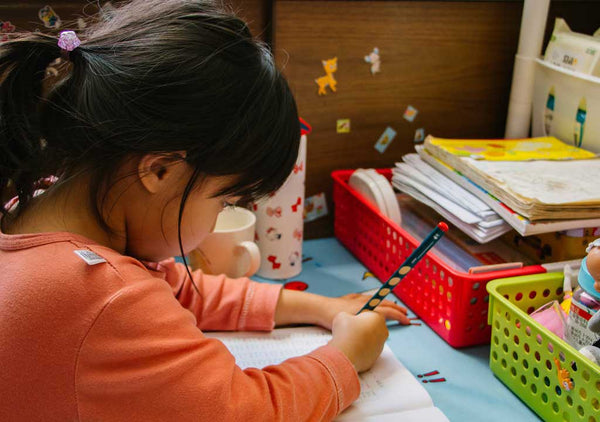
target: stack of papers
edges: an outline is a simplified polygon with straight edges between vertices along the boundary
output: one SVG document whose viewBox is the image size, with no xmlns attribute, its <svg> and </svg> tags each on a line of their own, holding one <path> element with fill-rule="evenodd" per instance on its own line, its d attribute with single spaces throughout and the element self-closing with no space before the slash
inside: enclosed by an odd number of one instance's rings
<svg viewBox="0 0 600 422">
<path fill-rule="evenodd" d="M 600 226 L 600 192 L 595 185 L 595 177 L 600 175 L 600 159 L 589 159 L 595 154 L 563 144 L 565 148 L 555 145 L 553 138 L 536 138 L 532 140 L 464 141 L 441 140 L 436 138 L 428 138 L 425 145 L 416 147 L 417 152 L 422 160 L 485 203 L 523 236 L 566 230 Z M 490 151 L 489 145 L 493 145 L 496 151 Z"/>
<path fill-rule="evenodd" d="M 600 216 L 600 191 L 597 186 L 597 182 L 600 178 L 600 160 L 593 153 L 567 145 L 552 137 L 519 140 L 489 141 L 448 140 L 428 137 L 425 142 L 425 149 L 430 155 L 459 172 L 513 210 L 531 221 L 548 220 L 596 218 Z"/>
<path fill-rule="evenodd" d="M 474 195 L 454 182 L 425 162 L 416 154 L 408 154 L 403 157 L 403 162 L 397 163 L 393 171 L 392 183 L 394 187 L 435 210 L 473 239 L 480 243 L 489 242 L 512 229 L 491 207 Z"/>
</svg>

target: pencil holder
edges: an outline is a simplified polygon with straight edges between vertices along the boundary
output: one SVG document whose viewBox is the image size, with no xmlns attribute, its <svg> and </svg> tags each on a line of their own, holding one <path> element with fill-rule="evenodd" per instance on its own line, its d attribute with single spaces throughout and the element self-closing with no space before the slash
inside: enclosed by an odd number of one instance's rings
<svg viewBox="0 0 600 422">
<path fill-rule="evenodd" d="M 257 218 L 255 239 L 261 253 L 261 263 L 257 275 L 269 279 L 285 279 L 296 276 L 301 272 L 302 264 L 303 214 L 304 208 L 306 160 L 306 152 L 307 138 L 305 133 L 301 138 L 299 152 L 294 169 L 282 187 L 272 196 L 253 205 L 253 210 Z"/>
</svg>

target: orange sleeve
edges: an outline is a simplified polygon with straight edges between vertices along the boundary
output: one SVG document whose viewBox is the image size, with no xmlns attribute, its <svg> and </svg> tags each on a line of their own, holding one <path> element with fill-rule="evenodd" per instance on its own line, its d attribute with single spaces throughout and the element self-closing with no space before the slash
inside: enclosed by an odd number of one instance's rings
<svg viewBox="0 0 600 422">
<path fill-rule="evenodd" d="M 196 290 L 191 282 L 184 265 L 169 259 L 157 265 L 156 270 L 165 274 L 165 278 L 181 305 L 192 312 L 196 316 L 198 327 L 203 330 L 214 330 L 223 331 L 227 330 L 266 331 L 273 330 L 275 309 L 280 295 L 281 285 L 253 282 L 247 278 L 231 279 L 223 275 L 217 276 L 204 274 L 199 270 L 192 272 L 193 280 L 200 294 Z"/>
<path fill-rule="evenodd" d="M 195 324 L 195 318 L 178 303 L 165 283 L 154 278 L 120 290 L 102 310 L 93 323 L 79 350 L 75 378 L 78 419 L 110 421 L 117 420 L 143 421 L 186 420 L 235 421 L 270 421 L 331 420 L 358 397 L 360 387 L 357 375 L 351 363 L 339 350 L 332 346 L 324 346 L 310 353 L 261 370 L 253 369 L 241 370 L 235 363 L 235 359 L 220 341 L 205 337 Z"/>
</svg>

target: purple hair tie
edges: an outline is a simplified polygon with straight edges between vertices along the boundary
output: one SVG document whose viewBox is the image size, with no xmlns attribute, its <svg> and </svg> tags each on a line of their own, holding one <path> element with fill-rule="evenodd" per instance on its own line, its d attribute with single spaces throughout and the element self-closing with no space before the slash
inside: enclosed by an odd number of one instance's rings
<svg viewBox="0 0 600 422">
<path fill-rule="evenodd" d="M 62 31 L 59 36 L 58 45 L 63 51 L 63 52 L 67 53 L 72 51 L 82 44 L 74 31 Z"/>
</svg>

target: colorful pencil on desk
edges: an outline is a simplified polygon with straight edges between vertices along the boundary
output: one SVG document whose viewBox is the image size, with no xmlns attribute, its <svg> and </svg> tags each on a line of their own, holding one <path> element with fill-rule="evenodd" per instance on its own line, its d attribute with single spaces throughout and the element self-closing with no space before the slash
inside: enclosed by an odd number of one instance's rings
<svg viewBox="0 0 600 422">
<path fill-rule="evenodd" d="M 379 289 L 359 311 L 357 314 L 359 314 L 365 310 L 374 310 L 391 291 L 437 242 L 449 228 L 445 222 L 440 222 L 427 236 L 422 242 L 411 254 L 405 261 Z"/>
</svg>

